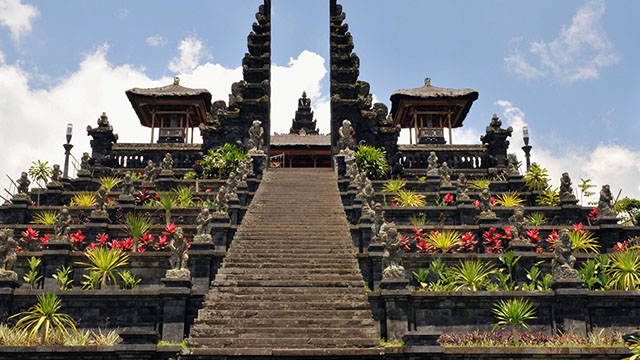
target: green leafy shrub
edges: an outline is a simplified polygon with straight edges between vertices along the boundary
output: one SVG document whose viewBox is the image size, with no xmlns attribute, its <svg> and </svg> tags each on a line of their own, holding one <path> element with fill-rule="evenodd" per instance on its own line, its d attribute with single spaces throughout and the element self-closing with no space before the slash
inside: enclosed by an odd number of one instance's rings
<svg viewBox="0 0 640 360">
<path fill-rule="evenodd" d="M 387 172 L 387 161 L 385 152 L 378 148 L 363 144 L 358 146 L 355 156 L 355 162 L 360 170 L 364 172 L 369 179 L 381 179 L 385 177 Z"/>
<path fill-rule="evenodd" d="M 34 256 L 28 258 L 29 270 L 23 277 L 24 281 L 31 286 L 32 289 L 35 289 L 37 283 L 44 277 L 39 275 L 37 270 L 40 265 L 42 261 L 41 259 Z"/>
<path fill-rule="evenodd" d="M 543 190 L 538 196 L 536 201 L 539 205 L 543 206 L 552 207 L 556 206 L 560 203 L 560 199 L 558 190 L 550 187 Z"/>
<path fill-rule="evenodd" d="M 549 177 L 547 169 L 544 168 L 534 163 L 531 165 L 530 169 L 525 172 L 523 179 L 528 188 L 533 191 L 541 191 L 545 189 L 549 186 Z"/>
<path fill-rule="evenodd" d="M 227 178 L 231 171 L 232 171 L 242 162 L 246 160 L 246 153 L 235 145 L 226 143 L 217 149 L 216 150 L 210 149 L 207 155 L 205 155 L 199 163 L 203 170 L 202 178 L 218 178 L 222 179 Z M 198 175 L 194 172 L 189 172 L 184 178 L 198 178 Z"/>
<path fill-rule="evenodd" d="M 57 282 L 59 290 L 71 290 L 73 280 L 71 276 L 72 271 L 72 267 L 67 267 L 63 265 L 61 268 L 56 270 L 56 274 L 51 275 Z"/>
</svg>

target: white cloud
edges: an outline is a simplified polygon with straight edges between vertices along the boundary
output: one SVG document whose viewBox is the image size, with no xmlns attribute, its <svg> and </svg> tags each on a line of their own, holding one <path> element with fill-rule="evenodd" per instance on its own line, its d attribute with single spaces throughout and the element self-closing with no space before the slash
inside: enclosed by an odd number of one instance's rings
<svg viewBox="0 0 640 360">
<path fill-rule="evenodd" d="M 21 36 L 31 32 L 32 22 L 39 14 L 37 8 L 32 5 L 22 3 L 21 0 L 0 0 L 0 24 L 9 28 L 13 38 L 16 41 L 20 40 Z"/>
<path fill-rule="evenodd" d="M 322 81 L 326 75 L 325 58 L 315 53 L 305 50 L 295 59 L 291 58 L 286 66 L 272 65 L 271 84 L 271 132 L 288 133 L 297 108 L 297 100 L 305 90 L 310 100 L 319 129 L 321 133 L 330 133 L 330 103 L 328 97 L 322 95 L 321 91 Z"/>
<path fill-rule="evenodd" d="M 601 18 L 605 12 L 605 0 L 590 0 L 579 9 L 573 17 L 570 27 L 563 26 L 558 36 L 550 42 L 540 41 L 534 41 L 530 43 L 529 54 L 536 58 L 536 65 L 527 60 L 517 47 L 504 59 L 506 68 L 518 76 L 528 79 L 547 77 L 560 82 L 571 82 L 583 80 L 598 79 L 601 68 L 613 65 L 620 60 L 620 55 L 615 52 L 614 45 L 609 39 L 600 22 Z"/>
<path fill-rule="evenodd" d="M 153 35 L 146 38 L 146 42 L 148 46 L 154 47 L 158 47 L 163 46 L 167 43 L 167 39 L 164 37 L 158 34 L 154 35 Z"/>
<path fill-rule="evenodd" d="M 176 73 L 192 73 L 193 71 L 200 63 L 201 58 L 208 57 L 205 52 L 202 42 L 194 36 L 189 36 L 181 41 L 178 47 L 180 53 L 179 57 L 176 57 L 171 60 L 168 66 L 168 69 Z"/>
<path fill-rule="evenodd" d="M 64 154 L 65 128 L 67 123 L 74 124 L 73 147 L 72 154 L 79 159 L 83 151 L 91 151 L 86 130 L 87 124 L 95 127 L 98 116 L 105 110 L 115 131 L 119 136 L 119 142 L 149 142 L 150 130 L 142 127 L 124 93 L 128 89 L 134 87 L 157 87 L 172 83 L 172 77 L 152 79 L 141 69 L 127 64 L 115 65 L 107 61 L 108 46 L 104 45 L 87 54 L 75 72 L 49 88 L 30 87 L 29 79 L 35 75 L 24 70 L 19 63 L 11 64 L 0 62 L 0 108 L 4 110 L 0 121 L 0 144 L 11 147 L 11 151 L 0 158 L 0 189 L 9 186 L 4 173 L 14 178 L 29 167 L 30 163 L 35 160 L 47 161 L 51 164 L 64 164 Z M 297 104 L 298 98 L 304 89 L 311 99 L 319 127 L 326 133 L 329 128 L 329 100 L 321 95 L 321 81 L 326 76 L 325 61 L 320 55 L 304 50 L 297 58 L 293 59 L 285 66 L 272 66 L 272 107 L 273 131 L 288 132 Z M 228 100 L 231 84 L 242 79 L 242 67 L 228 68 L 208 62 L 196 66 L 187 73 L 179 73 L 182 85 L 194 88 L 206 88 L 211 92 L 214 100 Z M 201 138 L 196 130 L 195 142 L 200 142 Z"/>
<path fill-rule="evenodd" d="M 560 151 L 551 151 L 543 148 L 537 144 L 534 129 L 533 129 L 530 143 L 533 147 L 531 154 L 531 161 L 535 162 L 548 169 L 552 180 L 551 184 L 555 187 L 559 187 L 560 177 L 563 172 L 568 172 L 575 188 L 579 183 L 581 178 L 590 178 L 599 188 L 605 184 L 610 184 L 613 191 L 617 194 L 618 190 L 622 189 L 622 196 L 640 197 L 640 186 L 637 179 L 640 178 L 640 153 L 619 145 L 613 145 L 600 143 L 595 149 L 582 149 L 573 145 L 569 139 L 564 139 L 568 144 Z M 502 108 L 503 127 L 512 126 L 514 131 L 510 143 L 510 152 L 516 153 L 520 161 L 524 162 L 524 153 L 519 149 L 523 146 L 522 133 L 522 127 L 527 124 L 525 120 L 525 114 L 520 108 L 505 100 L 500 100 L 495 103 Z"/>
</svg>

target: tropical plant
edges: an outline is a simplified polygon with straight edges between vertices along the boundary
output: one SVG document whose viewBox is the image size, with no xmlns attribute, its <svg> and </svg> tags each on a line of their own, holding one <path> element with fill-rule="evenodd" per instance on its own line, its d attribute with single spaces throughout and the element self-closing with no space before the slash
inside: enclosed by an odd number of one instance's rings
<svg viewBox="0 0 640 360">
<path fill-rule="evenodd" d="M 88 274 L 83 274 L 83 281 L 81 281 L 82 287 L 82 289 L 91 290 L 99 290 L 101 286 L 101 276 L 100 272 L 96 271 L 92 271 Z"/>
<path fill-rule="evenodd" d="M 64 334 L 68 335 L 68 327 L 73 333 L 77 333 L 74 320 L 68 314 L 59 313 L 61 306 L 61 299 L 55 294 L 51 293 L 37 294 L 37 303 L 27 311 L 13 315 L 10 318 L 21 316 L 13 329 L 20 331 L 24 330 L 30 337 L 40 332 L 41 336 L 41 344 L 45 344 L 52 330 L 57 330 Z"/>
<path fill-rule="evenodd" d="M 85 255 L 89 261 L 88 263 L 78 262 L 78 264 L 86 266 L 85 270 L 90 271 L 90 278 L 95 282 L 95 277 L 99 275 L 100 283 L 100 289 L 104 289 L 110 278 L 115 286 L 117 284 L 116 277 L 113 272 L 118 268 L 127 264 L 129 260 L 129 254 L 125 253 L 121 250 L 115 250 L 104 247 L 99 247 L 92 250 L 85 251 Z M 82 287 L 89 287 L 91 286 L 86 284 Z"/>
<path fill-rule="evenodd" d="M 629 350 L 633 355 L 627 358 L 621 359 L 624 360 L 640 360 L 640 338 L 636 336 L 631 336 L 629 340 Z"/>
<path fill-rule="evenodd" d="M 529 283 L 523 284 L 522 289 L 526 291 L 536 291 L 534 290 L 543 291 L 547 291 L 551 290 L 551 283 L 553 279 L 551 274 L 543 274 L 538 266 L 543 262 L 536 262 L 529 270 L 525 270 L 527 274 L 526 277 L 529 281 Z"/>
<path fill-rule="evenodd" d="M 399 190 L 393 200 L 398 202 L 401 206 L 410 207 L 420 207 L 425 206 L 426 202 L 426 195 L 422 194 L 419 194 L 412 190 Z"/>
<path fill-rule="evenodd" d="M 71 290 L 73 280 L 71 277 L 72 267 L 67 267 L 63 265 L 61 268 L 56 270 L 56 274 L 51 275 L 57 282 L 59 290 Z"/>
<path fill-rule="evenodd" d="M 530 167 L 525 173 L 523 179 L 528 188 L 533 191 L 540 191 L 545 189 L 548 187 L 549 177 L 547 169 L 544 168 L 534 163 Z"/>
<path fill-rule="evenodd" d="M 585 230 L 579 230 L 575 231 L 570 231 L 569 235 L 572 241 L 572 246 L 575 252 L 584 252 L 586 253 L 590 252 L 595 253 L 599 253 L 599 248 L 600 246 L 593 232 Z"/>
<path fill-rule="evenodd" d="M 520 336 L 517 328 L 522 325 L 525 329 L 530 329 L 526 321 L 531 319 L 535 319 L 535 309 L 529 301 L 521 298 L 515 298 L 517 299 L 499 300 L 493 307 L 492 311 L 498 321 L 493 328 L 501 328 L 505 326 L 511 326 L 513 335 L 514 342 L 518 344 Z"/>
<path fill-rule="evenodd" d="M 550 187 L 543 190 L 538 196 L 536 201 L 539 205 L 543 206 L 552 207 L 556 206 L 560 203 L 560 199 L 558 190 Z"/>
<path fill-rule="evenodd" d="M 517 191 L 509 191 L 502 194 L 496 195 L 496 204 L 502 207 L 522 207 L 524 203 L 524 200 Z"/>
<path fill-rule="evenodd" d="M 610 263 L 610 259 L 608 255 L 601 255 L 593 259 L 589 259 L 584 262 L 581 268 L 578 272 L 579 276 L 584 282 L 584 286 L 589 290 L 595 290 L 599 288 L 605 288 L 609 282 L 610 278 L 606 271 Z"/>
<path fill-rule="evenodd" d="M 396 193 L 404 188 L 407 182 L 407 180 L 405 179 L 399 178 L 397 179 L 389 179 L 383 186 L 382 190 L 384 202 L 386 206 L 386 194 L 389 193 Z"/>
<path fill-rule="evenodd" d="M 615 202 L 613 209 L 619 217 L 622 222 L 629 222 L 635 226 L 640 226 L 640 200 L 632 198 L 626 197 L 622 199 Z"/>
<path fill-rule="evenodd" d="M 97 202 L 97 199 L 95 194 L 87 192 L 82 192 L 75 194 L 72 198 L 70 204 L 70 206 L 82 207 L 88 207 L 95 206 Z"/>
<path fill-rule="evenodd" d="M 579 190 L 580 188 L 581 197 L 580 201 L 582 206 L 583 199 L 586 197 L 590 197 L 596 193 L 589 190 L 596 187 L 597 186 L 591 183 L 592 180 L 588 178 L 586 179 L 581 178 L 580 180 L 581 182 L 578 186 Z"/>
<path fill-rule="evenodd" d="M 208 153 L 203 158 L 199 163 L 203 170 L 203 177 L 208 178 L 227 178 L 230 173 L 242 162 L 246 160 L 246 153 L 235 145 L 226 143 L 216 150 L 210 149 Z"/>
<path fill-rule="evenodd" d="M 42 261 L 41 259 L 34 256 L 28 258 L 29 270 L 23 277 L 24 281 L 31 286 L 32 289 L 35 289 L 36 285 L 44 277 L 39 275 L 37 270 L 40 265 Z"/>
<path fill-rule="evenodd" d="M 100 185 L 104 187 L 105 188 L 107 192 L 109 192 L 122 181 L 121 179 L 115 176 L 104 176 L 99 179 Z"/>
<path fill-rule="evenodd" d="M 385 152 L 382 150 L 373 146 L 361 144 L 359 145 L 355 154 L 355 162 L 360 170 L 364 172 L 369 179 L 380 179 L 386 176 L 387 170 L 387 161 Z"/>
<path fill-rule="evenodd" d="M 422 213 L 417 216 L 411 216 L 409 220 L 410 220 L 410 224 L 414 227 L 419 228 L 423 227 L 429 223 L 430 223 L 430 221 L 426 219 L 426 214 Z"/>
<path fill-rule="evenodd" d="M 31 166 L 28 170 L 28 173 L 31 178 L 38 183 L 41 187 L 46 184 L 49 180 L 52 174 L 52 167 L 48 166 L 48 161 L 42 162 L 39 160 L 33 161 Z"/>
<path fill-rule="evenodd" d="M 471 189 L 478 190 L 482 191 L 485 187 L 489 187 L 491 183 L 491 179 L 488 177 L 480 177 L 473 180 L 468 184 L 468 188 Z"/>
<path fill-rule="evenodd" d="M 415 279 L 421 287 L 421 291 L 428 287 L 428 281 L 427 283 L 429 273 L 429 269 L 419 268 L 417 274 L 414 270 L 412 273 L 413 274 Z"/>
<path fill-rule="evenodd" d="M 640 289 L 640 252 L 636 250 L 628 250 L 610 255 L 610 262 L 609 266 L 606 270 L 606 272 L 610 277 L 607 288 L 627 291 Z"/>
<path fill-rule="evenodd" d="M 151 228 L 151 221 L 149 217 L 145 215 L 132 213 L 127 213 L 125 217 L 125 230 L 132 238 L 133 244 L 132 251 L 137 253 L 138 249 L 138 239 L 143 235 L 148 232 Z"/>
<path fill-rule="evenodd" d="M 455 230 L 441 230 L 439 231 L 431 231 L 426 240 L 430 248 L 436 252 L 447 253 L 451 251 L 459 242 L 461 238 L 461 234 Z"/>
<path fill-rule="evenodd" d="M 33 219 L 33 223 L 37 224 L 50 225 L 54 225 L 59 214 L 57 211 L 53 210 L 42 210 L 40 211 L 39 211 L 35 214 Z"/>
<path fill-rule="evenodd" d="M 498 256 L 499 261 L 505 266 L 509 275 L 512 276 L 513 270 L 518 261 L 520 260 L 522 256 L 517 256 L 516 258 L 514 250 L 510 250 Z"/>
<path fill-rule="evenodd" d="M 452 268 L 450 274 L 452 281 L 456 291 L 463 289 L 467 289 L 473 291 L 483 290 L 490 281 L 490 275 L 498 273 L 492 264 L 483 261 L 479 259 L 466 259 L 460 261 L 459 264 Z"/>
<path fill-rule="evenodd" d="M 126 289 L 135 289 L 136 286 L 140 283 L 142 279 L 136 277 L 131 271 L 127 270 L 121 270 L 117 272 L 119 273 L 118 274 L 121 278 L 123 282 L 123 287 Z"/>
<path fill-rule="evenodd" d="M 171 193 L 174 199 L 175 203 L 179 206 L 183 207 L 187 207 L 194 206 L 195 204 L 194 190 L 192 186 L 179 185 L 177 188 L 172 189 Z"/>
<path fill-rule="evenodd" d="M 526 218 L 528 226 L 529 225 L 535 226 L 539 226 L 543 225 L 547 223 L 547 220 L 543 213 L 537 212 L 532 212 L 534 213 L 530 213 Z"/>
</svg>

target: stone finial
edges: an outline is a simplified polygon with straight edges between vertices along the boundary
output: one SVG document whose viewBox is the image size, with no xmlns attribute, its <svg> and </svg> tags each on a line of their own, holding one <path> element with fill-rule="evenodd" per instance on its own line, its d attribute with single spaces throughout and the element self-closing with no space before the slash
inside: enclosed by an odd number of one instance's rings
<svg viewBox="0 0 640 360">
<path fill-rule="evenodd" d="M 426 86 L 431 86 L 431 79 L 430 77 L 426 77 L 424 80 L 425 87 Z"/>
<path fill-rule="evenodd" d="M 452 171 L 448 166 L 447 162 L 443 162 L 439 170 L 440 174 L 440 187 L 450 187 L 452 186 L 451 181 L 451 175 Z"/>
<path fill-rule="evenodd" d="M 175 76 L 173 80 L 173 85 L 179 85 L 180 82 L 180 78 L 177 76 Z"/>
<path fill-rule="evenodd" d="M 456 184 L 456 197 L 457 201 L 463 201 L 470 200 L 467 187 L 468 187 L 468 183 L 466 177 L 464 173 L 462 173 L 458 176 Z"/>
<path fill-rule="evenodd" d="M 381 243 L 380 235 L 381 229 L 385 222 L 384 217 L 385 213 L 381 204 L 380 203 L 376 203 L 373 208 L 373 222 L 371 227 L 372 231 L 372 238 L 371 243 Z"/>
<path fill-rule="evenodd" d="M 199 243 L 211 243 L 212 237 L 211 233 L 212 227 L 211 221 L 213 220 L 213 216 L 210 212 L 208 207 L 203 207 L 196 220 L 196 234 L 194 237 L 194 242 Z"/>
<path fill-rule="evenodd" d="M 68 235 L 69 235 L 73 221 L 68 209 L 65 205 L 61 211 L 59 215 L 56 219 L 54 226 L 54 231 L 53 242 L 63 244 L 70 243 Z"/>
<path fill-rule="evenodd" d="M 508 222 L 509 220 L 510 229 L 512 234 L 512 238 L 510 246 L 519 245 L 524 243 L 526 245 L 530 245 L 530 242 L 525 238 L 527 221 L 525 218 L 523 208 L 517 208 L 512 216 L 509 217 Z"/>
<path fill-rule="evenodd" d="M 14 265 L 17 259 L 17 256 L 15 250 L 19 243 L 13 238 L 14 232 L 12 229 L 2 229 L 0 232 L 0 279 L 7 279 L 17 281 L 17 273 L 13 271 Z"/>
<path fill-rule="evenodd" d="M 572 253 L 572 241 L 570 237 L 568 229 L 563 229 L 555 243 L 554 257 L 552 261 L 552 275 L 555 282 L 570 280 L 578 280 L 578 271 L 574 268 L 576 259 Z"/>
</svg>

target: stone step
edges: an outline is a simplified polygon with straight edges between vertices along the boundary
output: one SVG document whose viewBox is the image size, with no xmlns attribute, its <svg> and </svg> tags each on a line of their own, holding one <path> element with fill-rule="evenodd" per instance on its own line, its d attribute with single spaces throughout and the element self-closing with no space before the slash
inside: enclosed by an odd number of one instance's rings
<svg viewBox="0 0 640 360">
<path fill-rule="evenodd" d="M 218 337 L 214 338 L 188 338 L 187 345 L 196 347 L 247 348 L 322 348 L 366 347 L 373 347 L 378 345 L 379 340 L 374 340 L 369 337 L 354 338 L 348 337 L 335 338 L 325 337 L 281 338 L 241 338 Z"/>
<path fill-rule="evenodd" d="M 198 309 L 198 319 L 203 319 L 224 318 L 229 320 L 228 324 L 232 327 L 234 319 L 246 319 L 250 318 L 255 319 L 330 319 L 335 318 L 345 320 L 364 320 L 371 319 L 372 315 L 369 309 L 365 310 L 361 309 L 351 310 L 342 309 L 320 310 L 274 310 L 270 309 L 264 310 L 227 310 L 205 309 Z"/>
<path fill-rule="evenodd" d="M 218 293 L 213 293 L 206 296 L 205 300 L 213 302 L 219 301 L 224 302 L 236 301 L 237 302 L 306 302 L 332 302 L 336 303 L 342 301 L 362 301 L 362 297 L 361 294 L 346 295 L 343 296 L 334 294 L 324 294 L 320 293 L 315 295 L 311 294 L 307 295 L 295 294 L 252 294 L 242 295 Z"/>
<path fill-rule="evenodd" d="M 322 292 L 324 294 L 338 295 L 342 294 L 346 295 L 359 294 L 365 295 L 365 289 L 358 287 L 347 288 L 341 287 L 342 288 L 323 287 L 319 288 L 313 287 L 214 287 L 210 289 L 210 293 L 219 293 L 243 295 L 250 294 L 296 294 L 305 295 L 314 294 Z"/>
<path fill-rule="evenodd" d="M 256 280 L 222 280 L 218 281 L 217 278 L 214 282 L 214 286 L 224 286 L 269 287 L 285 287 L 283 286 L 302 287 L 306 286 L 311 287 L 364 287 L 364 280 L 359 280 L 352 281 L 348 280 L 327 281 L 319 280 L 264 280 L 260 281 Z"/>
<path fill-rule="evenodd" d="M 277 276 L 284 274 L 291 275 L 291 274 L 310 275 L 351 275 L 360 275 L 357 269 L 333 268 L 329 268 L 313 269 L 309 268 L 292 270 L 281 268 L 266 268 L 259 271 L 260 274 L 271 274 Z M 252 275 L 256 273 L 255 269 L 236 268 L 221 268 L 218 272 L 218 274 L 230 275 L 233 274 L 237 275 L 244 274 Z"/>
<path fill-rule="evenodd" d="M 252 318 L 247 319 L 235 319 L 236 326 L 241 327 L 268 327 L 291 328 L 303 327 L 306 328 L 322 328 L 324 329 L 332 327 L 345 328 L 375 326 L 373 319 L 350 319 L 346 320 L 341 318 L 311 319 L 276 319 L 270 318 L 266 319 Z M 209 326 L 213 327 L 220 326 L 228 326 L 228 319 L 224 318 L 208 318 L 206 319 L 196 319 L 195 323 L 200 328 L 203 326 Z"/>
<path fill-rule="evenodd" d="M 335 309 L 348 310 L 363 310 L 370 309 L 369 302 L 360 300 L 361 301 L 311 301 L 289 302 L 277 302 L 255 301 L 246 299 L 241 302 L 224 302 L 217 299 L 213 302 L 208 302 L 204 304 L 203 309 L 216 310 L 252 310 L 256 309 L 275 310 L 322 310 L 326 309 L 331 310 Z"/>
<path fill-rule="evenodd" d="M 377 330 L 373 327 L 368 326 L 363 328 L 353 327 L 333 327 L 329 326 L 324 328 L 298 327 L 266 327 L 262 326 L 256 327 L 241 327 L 231 328 L 224 326 L 217 326 L 205 327 L 197 328 L 192 336 L 194 338 L 219 337 L 252 338 L 269 338 L 273 337 L 300 338 L 327 336 L 329 333 L 332 338 L 346 338 L 351 337 L 374 336 L 378 335 Z"/>
</svg>

